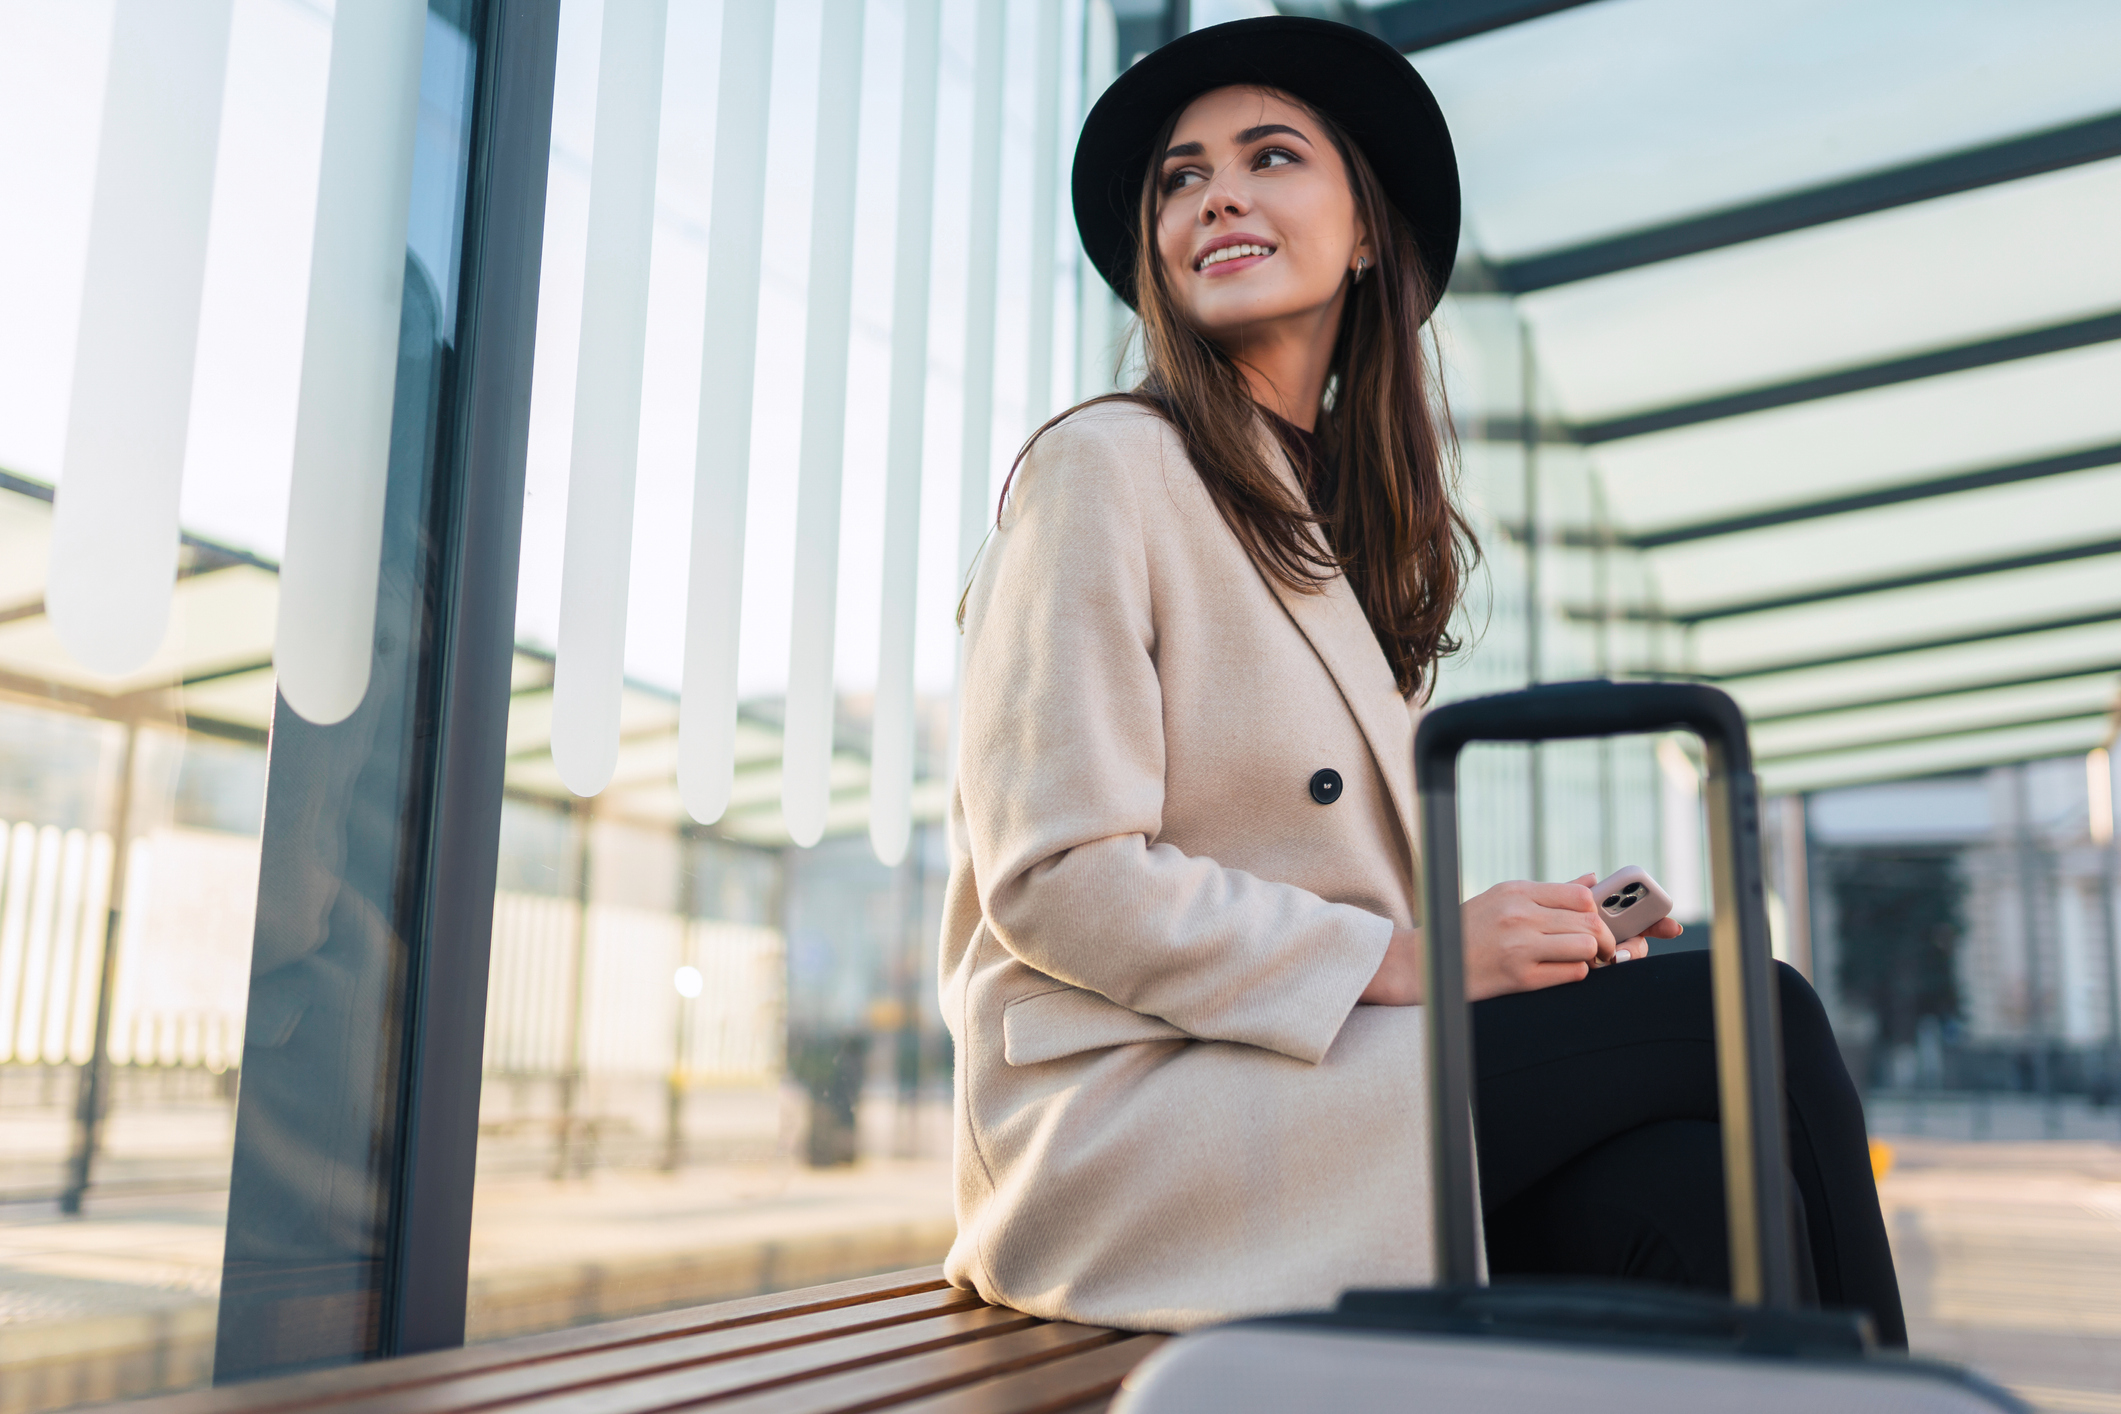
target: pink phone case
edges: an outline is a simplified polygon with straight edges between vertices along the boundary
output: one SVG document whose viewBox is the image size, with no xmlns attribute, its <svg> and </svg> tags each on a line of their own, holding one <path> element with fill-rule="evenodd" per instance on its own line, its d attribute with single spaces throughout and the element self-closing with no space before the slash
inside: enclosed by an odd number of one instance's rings
<svg viewBox="0 0 2121 1414">
<path fill-rule="evenodd" d="M 1651 926 L 1672 913 L 1673 901 L 1643 868 L 1631 865 L 1622 868 L 1595 886 L 1594 901 L 1616 940 L 1622 944 L 1641 935 Z"/>
</svg>

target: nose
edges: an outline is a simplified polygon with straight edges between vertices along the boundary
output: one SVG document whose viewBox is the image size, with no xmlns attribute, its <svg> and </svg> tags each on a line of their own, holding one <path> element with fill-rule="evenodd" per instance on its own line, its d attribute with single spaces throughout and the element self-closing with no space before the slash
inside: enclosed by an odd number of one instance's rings
<svg viewBox="0 0 2121 1414">
<path fill-rule="evenodd" d="M 1249 210 L 1249 205 L 1239 184 L 1230 180 L 1230 175 L 1226 169 L 1217 173 L 1202 188 L 1199 220 L 1203 226 L 1214 225 L 1218 219 L 1240 217 Z"/>
</svg>

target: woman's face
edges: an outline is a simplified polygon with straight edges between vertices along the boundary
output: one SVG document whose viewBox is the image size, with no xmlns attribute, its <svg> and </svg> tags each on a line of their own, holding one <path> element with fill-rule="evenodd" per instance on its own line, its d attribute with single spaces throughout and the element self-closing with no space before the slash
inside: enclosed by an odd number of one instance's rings
<svg viewBox="0 0 2121 1414">
<path fill-rule="evenodd" d="M 1182 112 L 1161 162 L 1157 239 L 1167 287 L 1182 318 L 1203 335 L 1226 346 L 1263 324 L 1335 313 L 1359 256 L 1376 261 L 1358 217 L 1346 165 L 1329 137 L 1308 111 L 1276 90 L 1228 86 L 1200 96 Z"/>
</svg>

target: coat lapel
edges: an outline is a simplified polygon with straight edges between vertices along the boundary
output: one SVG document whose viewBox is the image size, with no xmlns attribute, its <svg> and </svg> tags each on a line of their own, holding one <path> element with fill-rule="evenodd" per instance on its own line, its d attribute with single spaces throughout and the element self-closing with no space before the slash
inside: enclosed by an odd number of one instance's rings
<svg viewBox="0 0 2121 1414">
<path fill-rule="evenodd" d="M 1262 567 L 1259 572 L 1313 648 L 1334 681 L 1369 746 L 1410 844 L 1413 837 L 1412 715 L 1356 595 L 1344 577 L 1336 577 L 1320 590 L 1307 592 L 1284 585 Z M 1277 440 L 1268 435 L 1270 456 L 1285 484 L 1302 504 L 1302 487 Z"/>
</svg>

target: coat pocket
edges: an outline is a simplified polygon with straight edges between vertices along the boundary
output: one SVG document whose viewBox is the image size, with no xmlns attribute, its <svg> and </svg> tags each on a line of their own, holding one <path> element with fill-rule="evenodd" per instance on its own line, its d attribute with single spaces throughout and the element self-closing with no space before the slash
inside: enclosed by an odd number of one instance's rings
<svg viewBox="0 0 2121 1414">
<path fill-rule="evenodd" d="M 1035 1065 L 1099 1049 L 1140 1042 L 1194 1039 L 1188 1033 L 1163 1020 L 1132 1011 L 1090 991 L 1073 987 L 1064 987 L 1019 998 L 1004 1005 L 1003 1018 L 1004 1061 L 1013 1066 Z"/>
</svg>

